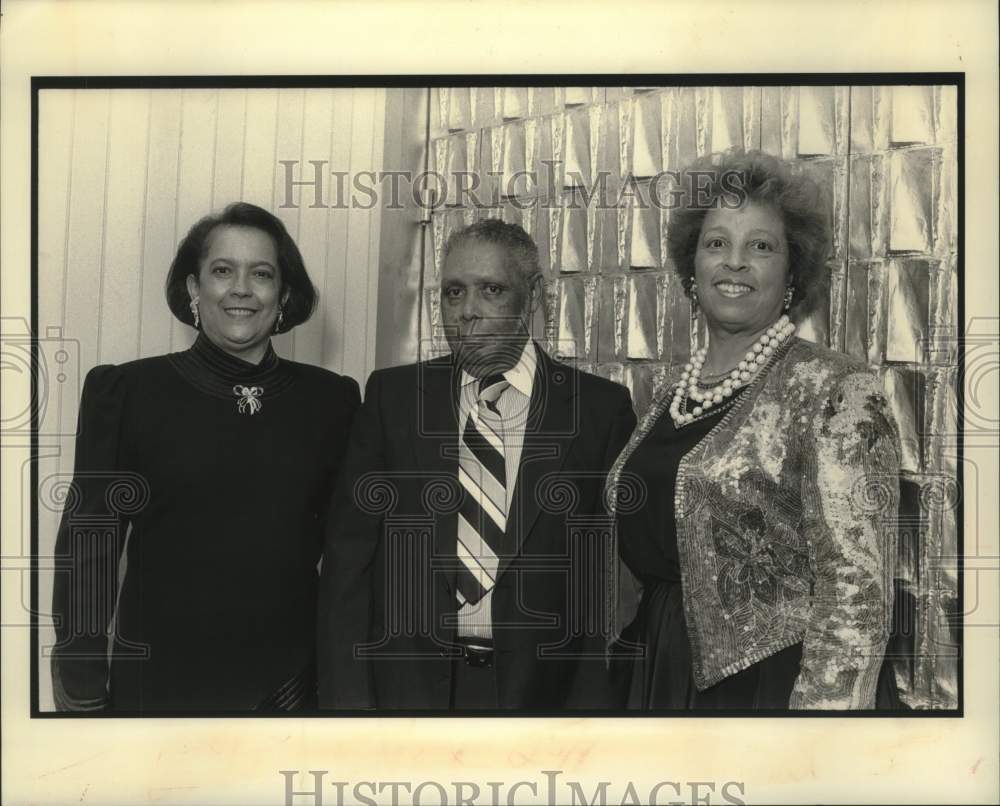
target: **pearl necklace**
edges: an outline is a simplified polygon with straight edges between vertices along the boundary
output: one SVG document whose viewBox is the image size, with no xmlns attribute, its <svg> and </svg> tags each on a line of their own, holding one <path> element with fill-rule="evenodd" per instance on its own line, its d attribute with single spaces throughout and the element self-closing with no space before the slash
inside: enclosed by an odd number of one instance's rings
<svg viewBox="0 0 1000 806">
<path fill-rule="evenodd" d="M 706 390 L 699 389 L 698 384 L 707 349 L 703 348 L 697 351 L 685 366 L 668 411 L 676 427 L 679 428 L 704 416 L 711 408 L 719 406 L 748 384 L 757 372 L 766 364 L 777 348 L 795 332 L 795 325 L 783 314 L 774 324 L 765 331 L 740 362 L 721 383 Z M 696 404 L 690 412 L 682 412 L 686 397 Z"/>
</svg>

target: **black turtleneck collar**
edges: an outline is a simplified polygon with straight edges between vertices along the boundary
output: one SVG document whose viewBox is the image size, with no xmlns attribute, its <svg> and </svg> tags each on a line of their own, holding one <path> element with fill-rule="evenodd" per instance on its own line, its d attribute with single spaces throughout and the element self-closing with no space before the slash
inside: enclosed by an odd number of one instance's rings
<svg viewBox="0 0 1000 806">
<path fill-rule="evenodd" d="M 260 363 L 254 364 L 230 354 L 213 343 L 204 333 L 200 332 L 193 346 L 188 350 L 171 354 L 167 356 L 183 377 L 199 389 L 212 395 L 237 401 L 245 395 L 243 389 L 257 388 L 253 396 L 263 401 L 274 396 L 290 386 L 294 378 L 287 365 L 277 355 L 269 340 L 266 352 Z"/>
</svg>

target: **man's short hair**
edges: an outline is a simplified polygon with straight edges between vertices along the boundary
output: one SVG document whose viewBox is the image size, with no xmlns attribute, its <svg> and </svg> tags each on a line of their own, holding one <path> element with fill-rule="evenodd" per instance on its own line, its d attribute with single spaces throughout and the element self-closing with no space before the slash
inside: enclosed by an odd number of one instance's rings
<svg viewBox="0 0 1000 806">
<path fill-rule="evenodd" d="M 529 234 L 519 225 L 507 223 L 499 219 L 490 218 L 481 220 L 455 231 L 449 236 L 443 251 L 442 263 L 446 260 L 451 250 L 461 243 L 472 241 L 497 245 L 503 248 L 508 260 L 517 270 L 526 285 L 541 271 L 537 246 Z"/>
</svg>

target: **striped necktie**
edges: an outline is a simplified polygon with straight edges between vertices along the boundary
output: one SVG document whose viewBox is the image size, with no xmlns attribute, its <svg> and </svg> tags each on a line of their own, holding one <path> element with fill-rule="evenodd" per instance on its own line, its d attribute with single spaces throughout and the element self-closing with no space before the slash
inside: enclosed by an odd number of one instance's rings
<svg viewBox="0 0 1000 806">
<path fill-rule="evenodd" d="M 458 538 L 457 551 L 460 559 L 456 594 L 460 606 L 467 603 L 474 604 L 495 586 L 501 542 L 506 528 L 507 506 L 507 488 L 502 419 L 496 403 L 510 384 L 499 374 L 481 380 L 476 406 L 470 413 L 463 430 L 459 455 L 459 480 L 463 488 L 463 501 L 458 517 Z"/>
</svg>

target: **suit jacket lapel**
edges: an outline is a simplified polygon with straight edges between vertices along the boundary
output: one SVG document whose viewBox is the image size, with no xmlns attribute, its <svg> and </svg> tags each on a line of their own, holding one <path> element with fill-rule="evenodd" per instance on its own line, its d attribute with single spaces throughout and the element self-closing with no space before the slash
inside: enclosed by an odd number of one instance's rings
<svg viewBox="0 0 1000 806">
<path fill-rule="evenodd" d="M 449 355 L 420 364 L 415 407 L 413 443 L 417 462 L 427 477 L 421 481 L 422 487 L 444 476 L 457 486 L 458 458 L 458 401 L 456 387 L 457 378 L 452 357 Z M 457 556 L 457 515 L 455 511 L 435 516 L 433 544 L 434 557 L 449 563 Z M 438 575 L 450 591 L 454 590 L 454 571 Z M 456 486 L 456 495 L 460 493 Z"/>
<path fill-rule="evenodd" d="M 579 424 L 574 421 L 574 399 L 575 394 L 574 373 L 567 367 L 555 362 L 536 344 L 538 360 L 517 480 L 507 520 L 506 544 L 499 565 L 499 573 L 503 573 L 528 539 L 541 511 L 539 497 L 547 478 L 562 468 Z"/>
</svg>

